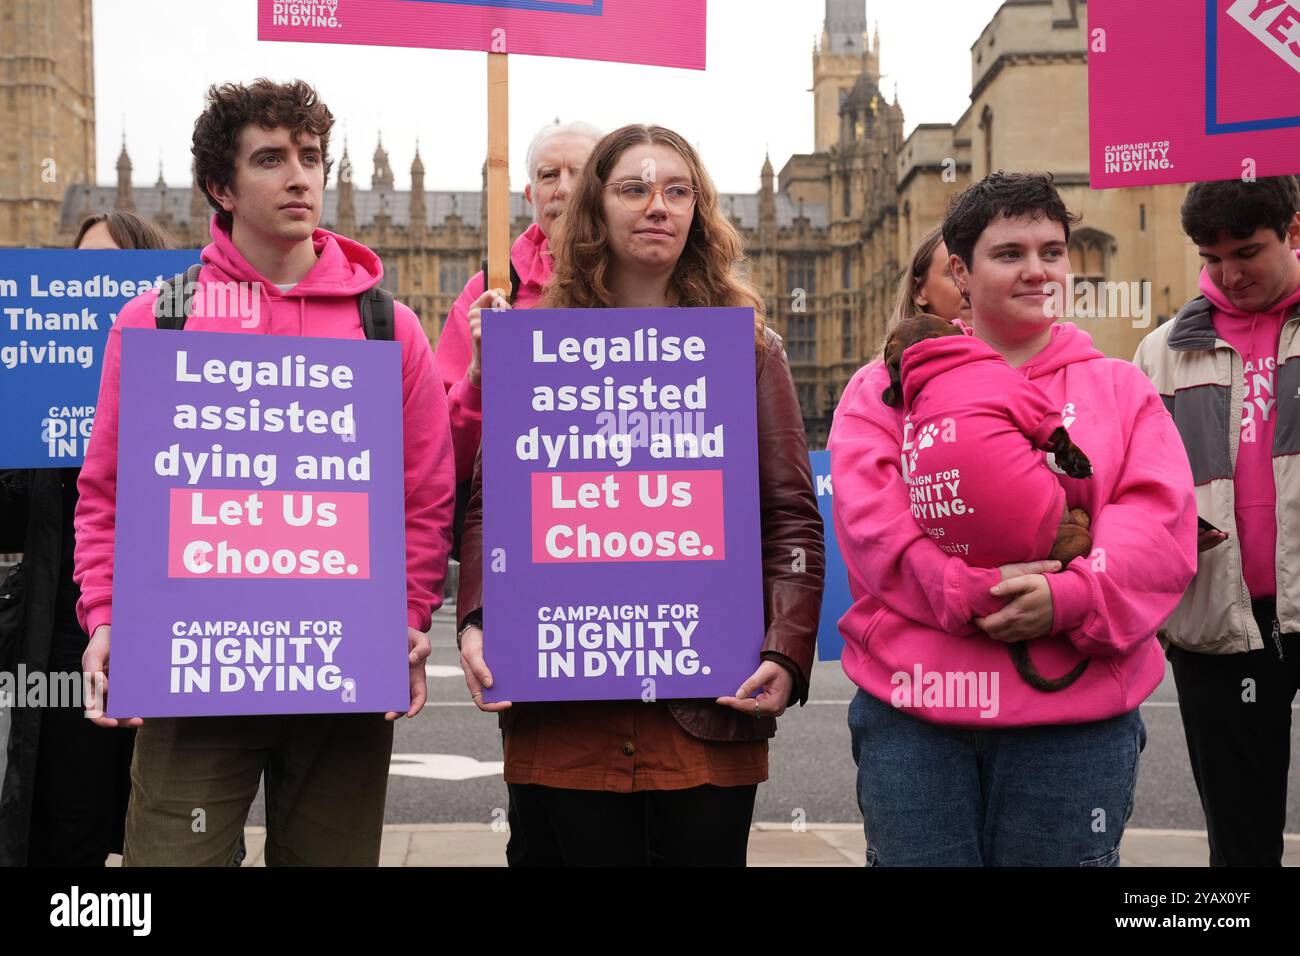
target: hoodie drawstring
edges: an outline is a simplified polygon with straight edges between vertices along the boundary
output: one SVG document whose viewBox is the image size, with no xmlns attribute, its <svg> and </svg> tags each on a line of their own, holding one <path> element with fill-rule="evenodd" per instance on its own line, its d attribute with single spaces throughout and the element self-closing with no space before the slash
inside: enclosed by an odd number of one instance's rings
<svg viewBox="0 0 1300 956">
<path fill-rule="evenodd" d="M 1252 324 L 1250 332 L 1247 360 L 1247 366 L 1253 366 L 1253 361 L 1256 331 L 1259 313 L 1257 312 L 1252 315 Z"/>
</svg>

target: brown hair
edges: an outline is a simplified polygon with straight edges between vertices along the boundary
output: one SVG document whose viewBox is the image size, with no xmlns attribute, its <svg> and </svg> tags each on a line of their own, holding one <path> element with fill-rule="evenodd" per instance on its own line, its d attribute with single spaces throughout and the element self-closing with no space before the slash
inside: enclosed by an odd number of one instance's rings
<svg viewBox="0 0 1300 956">
<path fill-rule="evenodd" d="M 884 336 L 875 353 L 876 358 L 882 358 L 885 343 L 895 327 L 902 321 L 928 311 L 915 303 L 916 296 L 925 283 L 937 248 L 943 240 L 942 225 L 940 224 L 929 231 L 922 237 L 913 254 L 910 265 L 900 284 L 894 309 L 886 326 Z"/>
<path fill-rule="evenodd" d="M 1248 181 L 1237 179 L 1213 182 L 1198 182 L 1191 186 L 1181 207 L 1181 221 L 1184 233 L 1198 246 L 1213 245 L 1226 238 L 1241 240 L 1249 238 L 1259 229 L 1268 228 L 1285 242 L 1288 230 L 1300 208 L 1300 187 L 1295 176 L 1285 175 Z"/>
<path fill-rule="evenodd" d="M 894 310 L 888 325 L 890 330 L 904 319 L 910 318 L 927 311 L 915 303 L 915 297 L 924 285 L 933 262 L 934 253 L 943 240 L 942 225 L 937 225 L 923 236 L 913 254 L 910 267 L 900 284 L 898 295 Z"/>
<path fill-rule="evenodd" d="M 1060 224 L 1068 242 L 1071 227 L 1080 223 L 1080 217 L 1069 211 L 1056 187 L 1052 173 L 1007 173 L 997 170 L 952 198 L 943 225 L 944 239 L 950 253 L 958 256 L 969 268 L 973 268 L 973 252 L 979 238 L 991 223 L 1001 218 L 1016 218 L 1027 216 L 1035 220 L 1045 218 Z"/>
<path fill-rule="evenodd" d="M 116 245 L 123 249 L 165 249 L 171 247 L 172 243 L 165 232 L 155 225 L 129 212 L 114 210 L 110 212 L 89 216 L 82 222 L 73 244 L 73 248 L 79 248 L 87 232 L 99 223 L 105 223 L 111 237 Z"/>
<path fill-rule="evenodd" d="M 741 239 L 728 217 L 720 209 L 717 190 L 694 148 L 676 132 L 659 126 L 635 124 L 615 130 L 599 141 L 582 169 L 576 189 L 566 205 L 561 246 L 557 253 L 554 273 L 544 295 L 543 305 L 552 308 L 594 308 L 611 306 L 614 299 L 606 283 L 609 267 L 608 230 L 603 211 L 604 186 L 616 162 L 629 148 L 641 144 L 664 145 L 673 149 L 686 161 L 698 197 L 685 245 L 668 284 L 678 307 L 752 307 L 755 311 L 755 338 L 760 345 L 764 338 L 764 300 L 740 271 L 744 260 Z"/>
<path fill-rule="evenodd" d="M 220 224 L 227 228 L 231 226 L 231 217 L 208 191 L 209 183 L 229 187 L 233 186 L 240 134 L 245 127 L 255 124 L 265 129 L 285 127 L 292 131 L 294 142 L 298 142 L 303 134 L 319 135 L 326 182 L 331 165 L 328 156 L 329 134 L 335 118 L 308 83 L 298 80 L 280 84 L 261 77 L 249 85 L 230 83 L 209 88 L 206 107 L 195 123 L 192 139 L 195 177 L 217 214 Z"/>
</svg>

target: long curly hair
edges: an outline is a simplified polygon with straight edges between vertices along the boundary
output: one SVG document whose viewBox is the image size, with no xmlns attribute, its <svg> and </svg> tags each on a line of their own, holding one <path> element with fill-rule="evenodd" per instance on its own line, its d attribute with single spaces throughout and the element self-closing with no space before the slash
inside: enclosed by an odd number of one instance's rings
<svg viewBox="0 0 1300 956">
<path fill-rule="evenodd" d="M 542 305 L 549 308 L 605 308 L 615 304 L 607 283 L 610 267 L 609 234 L 604 215 L 604 187 L 616 163 L 629 148 L 638 145 L 662 145 L 672 148 L 685 160 L 698 195 L 683 251 L 670 278 L 669 290 L 677 307 L 752 307 L 755 312 L 755 342 L 764 343 L 764 304 L 761 296 L 743 273 L 744 257 L 741 239 L 728 217 L 720 209 L 717 189 L 694 148 L 676 132 L 660 126 L 632 124 L 613 131 L 598 142 L 582 170 L 574 193 L 570 198 L 563 217 L 563 238 L 556 253 L 554 273 L 544 293 Z"/>
</svg>

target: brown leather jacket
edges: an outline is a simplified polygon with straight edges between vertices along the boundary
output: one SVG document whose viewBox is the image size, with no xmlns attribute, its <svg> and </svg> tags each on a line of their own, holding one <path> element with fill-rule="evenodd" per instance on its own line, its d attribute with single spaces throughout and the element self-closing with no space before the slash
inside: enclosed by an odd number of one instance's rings
<svg viewBox="0 0 1300 956">
<path fill-rule="evenodd" d="M 760 658 L 776 661 L 790 670 L 796 681 L 793 696 L 801 705 L 807 701 L 823 590 L 824 568 L 823 528 L 817 506 L 799 402 L 780 337 L 768 329 L 764 348 L 756 349 L 758 468 L 766 633 Z M 670 700 L 667 705 L 677 722 L 694 737 L 715 741 L 762 740 L 775 735 L 776 719 L 768 716 L 757 720 L 707 699 Z M 463 534 L 458 599 L 458 630 L 469 617 L 480 618 L 482 606 L 482 456 L 479 452 Z M 512 712 L 521 705 L 502 712 L 502 725 L 508 732 Z"/>
</svg>

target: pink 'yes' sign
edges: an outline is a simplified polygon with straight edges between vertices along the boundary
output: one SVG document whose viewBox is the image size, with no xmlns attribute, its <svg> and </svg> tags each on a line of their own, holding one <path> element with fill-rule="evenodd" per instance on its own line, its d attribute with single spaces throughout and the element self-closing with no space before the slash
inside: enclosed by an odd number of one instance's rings
<svg viewBox="0 0 1300 956">
<path fill-rule="evenodd" d="M 1094 0 L 1088 6 L 1091 182 L 1094 189 L 1229 179 L 1244 175 L 1269 176 L 1300 172 L 1300 0 Z"/>
<path fill-rule="evenodd" d="M 706 0 L 445 0 L 258 0 L 258 39 L 268 40 L 453 49 L 591 59 L 695 69 L 705 69 Z"/>
</svg>

